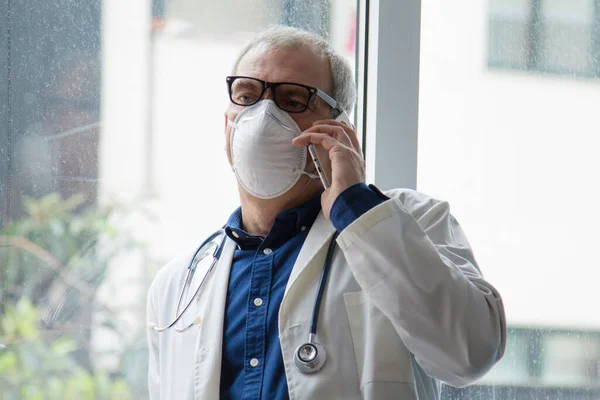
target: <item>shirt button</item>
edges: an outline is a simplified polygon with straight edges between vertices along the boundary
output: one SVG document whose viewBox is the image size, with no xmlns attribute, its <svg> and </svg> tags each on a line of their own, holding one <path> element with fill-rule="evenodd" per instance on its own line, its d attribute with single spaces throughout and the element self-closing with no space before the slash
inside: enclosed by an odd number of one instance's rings
<svg viewBox="0 0 600 400">
<path fill-rule="evenodd" d="M 301 229 L 302 233 L 303 232 L 307 230 L 307 227 L 306 226 L 302 226 Z"/>
<path fill-rule="evenodd" d="M 258 366 L 259 362 L 259 360 L 255 358 L 252 358 L 250 361 L 250 366 L 253 367 L 253 368 Z"/>
<path fill-rule="evenodd" d="M 260 306 L 263 304 L 263 300 L 260 298 L 255 298 L 253 302 L 255 306 L 259 307 Z"/>
<path fill-rule="evenodd" d="M 239 234 L 235 231 L 231 231 L 232 235 L 236 238 L 239 238 Z"/>
<path fill-rule="evenodd" d="M 268 255 L 272 253 L 272 249 L 268 248 L 267 248 L 263 250 L 263 253 L 266 255 Z"/>
</svg>

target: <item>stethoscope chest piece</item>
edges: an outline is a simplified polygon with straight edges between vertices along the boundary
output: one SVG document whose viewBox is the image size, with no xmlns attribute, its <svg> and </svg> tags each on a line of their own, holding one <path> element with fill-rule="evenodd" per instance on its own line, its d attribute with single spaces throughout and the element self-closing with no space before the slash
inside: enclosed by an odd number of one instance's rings
<svg viewBox="0 0 600 400">
<path fill-rule="evenodd" d="M 319 371 L 325 363 L 326 359 L 326 351 L 321 344 L 314 342 L 308 342 L 298 347 L 294 354 L 294 362 L 296 366 L 301 372 L 309 374 Z"/>
</svg>

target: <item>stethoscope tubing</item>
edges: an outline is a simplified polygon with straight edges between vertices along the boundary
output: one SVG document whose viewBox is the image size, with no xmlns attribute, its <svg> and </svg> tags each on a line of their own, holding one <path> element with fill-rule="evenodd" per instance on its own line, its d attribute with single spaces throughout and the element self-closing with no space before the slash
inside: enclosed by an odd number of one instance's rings
<svg viewBox="0 0 600 400">
<path fill-rule="evenodd" d="M 331 265 L 337 237 L 340 233 L 336 231 L 333 236 L 329 244 L 325 259 L 324 264 L 315 300 L 315 304 L 313 310 L 312 320 L 309 333 L 312 335 L 308 339 L 312 339 L 312 336 L 316 335 L 319 315 L 320 306 L 328 278 Z M 312 343 L 311 340 L 308 341 Z"/>
</svg>

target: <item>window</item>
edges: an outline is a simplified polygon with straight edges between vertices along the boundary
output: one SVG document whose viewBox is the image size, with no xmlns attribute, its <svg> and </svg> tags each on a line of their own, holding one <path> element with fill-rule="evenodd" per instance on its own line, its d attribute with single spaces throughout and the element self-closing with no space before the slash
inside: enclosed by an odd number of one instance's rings
<svg viewBox="0 0 600 400">
<path fill-rule="evenodd" d="M 509 332 L 509 339 L 504 359 L 475 386 L 467 389 L 446 388 L 447 398 L 463 399 L 468 398 L 497 398 L 501 399 L 542 397 L 566 399 L 581 399 L 596 398 L 598 391 L 598 371 L 600 364 L 600 333 L 596 332 L 568 330 L 511 328 Z"/>
<path fill-rule="evenodd" d="M 487 4 L 461 1 L 446 5 L 436 2 L 423 2 L 422 15 L 417 189 L 449 201 L 453 213 L 465 230 L 483 273 L 498 289 L 503 297 L 510 330 L 505 357 L 473 387 L 462 389 L 445 388 L 447 399 L 600 399 L 600 381 L 598 377 L 600 320 L 594 314 L 597 289 L 595 243 L 599 237 L 594 227 L 600 222 L 600 214 L 588 205 L 598 193 L 597 172 L 600 167 L 595 151 L 600 144 L 596 132 L 600 131 L 597 113 L 600 95 L 597 79 L 559 79 L 548 72 L 585 77 L 596 76 L 592 30 L 597 17 L 598 3 L 591 1 L 525 0 L 491 1 Z"/>
<path fill-rule="evenodd" d="M 389 141 L 380 136 L 370 149 L 393 157 L 389 165 L 378 163 L 376 171 L 386 170 L 390 182 L 418 160 L 417 189 L 448 201 L 471 241 L 483 272 L 504 296 L 510 326 L 506 357 L 478 384 L 468 389 L 444 388 L 444 399 L 560 398 L 568 400 L 600 398 L 600 315 L 592 310 L 597 301 L 596 251 L 600 213 L 596 204 L 600 166 L 597 111 L 600 98 L 597 79 L 556 80 L 547 73 L 589 78 L 600 77 L 600 0 L 508 0 L 436 2 L 360 2 L 384 7 L 409 7 L 407 14 L 389 15 L 377 29 L 389 35 L 361 50 L 356 47 L 357 4 L 343 0 L 238 0 L 210 1 L 93 0 L 40 2 L 25 0 L 0 3 L 0 266 L 0 386 L 6 398 L 82 398 L 94 392 L 102 399 L 146 398 L 145 292 L 157 269 L 175 255 L 199 243 L 237 207 L 235 180 L 222 153 L 223 112 L 228 102 L 224 80 L 240 47 L 262 28 L 277 22 L 318 31 L 353 61 L 358 50 L 370 55 L 376 46 L 383 56 L 371 61 L 367 73 L 387 74 L 395 79 L 357 83 L 393 87 L 390 102 L 382 94 L 369 104 L 387 112 L 368 112 L 379 119 L 377 134 L 389 130 Z M 405 55 L 384 53 L 385 46 L 396 43 L 406 47 L 409 55 L 418 56 L 420 43 L 419 98 L 410 83 L 415 71 L 397 71 Z M 418 153 L 412 149 L 413 140 L 397 141 L 397 132 L 417 127 L 406 116 L 418 112 Z M 420 27 L 410 16 L 422 7 Z"/>
<path fill-rule="evenodd" d="M 58 398 L 81 399 L 94 392 L 97 399 L 147 398 L 145 299 L 147 288 L 158 268 L 175 255 L 198 243 L 223 223 L 237 205 L 237 189 L 223 149 L 223 114 L 228 102 L 225 79 L 239 50 L 255 33 L 275 22 L 302 27 L 324 35 L 354 63 L 356 3 L 339 0 L 180 1 L 144 0 L 95 0 L 39 2 L 25 1 L 0 2 L 0 206 L 0 397 L 10 399 Z"/>
<path fill-rule="evenodd" d="M 489 67 L 520 69 L 580 77 L 600 77 L 600 3 L 595 0 L 516 0 L 508 1 L 492 0 L 489 7 L 488 62 Z"/>
</svg>

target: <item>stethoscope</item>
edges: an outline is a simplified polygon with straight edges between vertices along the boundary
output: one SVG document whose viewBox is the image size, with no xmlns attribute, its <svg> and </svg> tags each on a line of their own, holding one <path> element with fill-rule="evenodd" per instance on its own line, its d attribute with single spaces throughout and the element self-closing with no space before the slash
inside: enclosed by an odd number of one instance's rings
<svg viewBox="0 0 600 400">
<path fill-rule="evenodd" d="M 163 327 L 158 327 L 153 323 L 149 323 L 149 328 L 158 332 L 164 332 L 173 327 L 179 334 L 187 331 L 194 326 L 201 322 L 197 316 L 192 323 L 182 328 L 179 327 L 178 324 L 183 315 L 192 304 L 194 300 L 200 292 L 206 281 L 208 276 L 210 275 L 221 255 L 226 239 L 225 231 L 221 229 L 209 236 L 195 252 L 188 266 L 185 280 L 178 301 L 174 320 L 169 324 Z M 185 307 L 179 312 L 184 295 L 190 288 L 193 276 L 200 261 L 206 257 L 210 252 L 211 248 L 214 249 L 212 255 L 213 259 L 204 277 Z M 218 239 L 220 239 L 219 246 L 214 246 Z M 194 261 L 201 255 L 197 262 Z"/>
<path fill-rule="evenodd" d="M 199 294 L 207 279 L 214 269 L 221 255 L 227 238 L 225 231 L 222 229 L 209 236 L 195 252 L 187 268 L 188 269 L 182 290 L 179 297 L 174 320 L 169 324 L 163 327 L 158 327 L 153 323 L 149 323 L 149 328 L 158 332 L 164 332 L 172 327 L 179 333 L 186 332 L 194 326 L 200 324 L 200 319 L 196 317 L 193 322 L 182 328 L 178 326 L 180 320 Z M 326 352 L 322 344 L 315 341 L 321 301 L 324 293 L 335 248 L 336 240 L 339 232 L 335 232 L 329 244 L 316 295 L 310 328 L 308 341 L 297 348 L 294 354 L 294 363 L 298 370 L 307 374 L 319 371 L 326 362 Z M 213 258 L 207 271 L 193 295 L 180 313 L 181 304 L 185 294 L 189 289 L 198 264 L 212 251 Z"/>
</svg>

